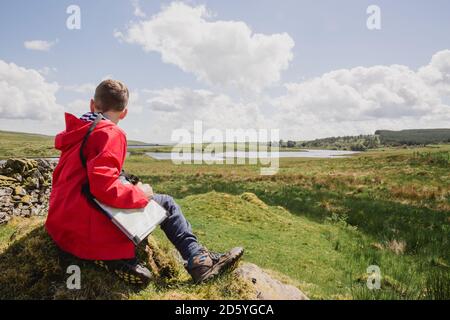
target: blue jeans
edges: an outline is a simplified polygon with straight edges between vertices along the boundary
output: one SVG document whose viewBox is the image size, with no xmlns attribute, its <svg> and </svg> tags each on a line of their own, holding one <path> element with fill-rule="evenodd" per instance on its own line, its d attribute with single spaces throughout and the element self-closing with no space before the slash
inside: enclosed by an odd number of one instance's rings
<svg viewBox="0 0 450 320">
<path fill-rule="evenodd" d="M 168 238 L 180 253 L 184 260 L 188 260 L 190 256 L 196 253 L 201 247 L 195 235 L 193 234 L 190 223 L 185 218 L 179 206 L 171 196 L 163 194 L 154 194 L 152 198 L 154 200 L 168 211 L 168 218 L 166 218 L 160 226 Z"/>
</svg>

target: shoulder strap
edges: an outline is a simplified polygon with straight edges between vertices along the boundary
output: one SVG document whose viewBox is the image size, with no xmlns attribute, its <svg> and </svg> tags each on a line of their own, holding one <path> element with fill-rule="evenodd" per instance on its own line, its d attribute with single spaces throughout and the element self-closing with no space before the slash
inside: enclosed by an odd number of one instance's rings
<svg viewBox="0 0 450 320">
<path fill-rule="evenodd" d="M 99 122 L 103 119 L 103 114 L 99 113 L 96 118 L 91 125 L 83 139 L 82 143 L 80 147 L 80 154 L 79 152 L 80 157 L 83 167 L 85 167 L 86 169 L 87 161 L 83 152 L 84 147 L 90 135 L 93 131 Z M 90 188 L 88 180 L 87 182 L 83 184 L 81 188 L 82 192 L 87 198 L 90 203 L 102 213 L 110 219 L 111 219 L 110 215 L 94 200 L 94 197 L 90 191 Z"/>
<path fill-rule="evenodd" d="M 100 113 L 99 113 L 96 118 L 91 125 L 83 139 L 80 149 L 80 157 L 83 167 L 86 167 L 86 162 L 87 162 L 83 152 L 84 147 L 90 135 L 93 131 L 99 122 L 103 119 L 103 115 Z"/>
</svg>

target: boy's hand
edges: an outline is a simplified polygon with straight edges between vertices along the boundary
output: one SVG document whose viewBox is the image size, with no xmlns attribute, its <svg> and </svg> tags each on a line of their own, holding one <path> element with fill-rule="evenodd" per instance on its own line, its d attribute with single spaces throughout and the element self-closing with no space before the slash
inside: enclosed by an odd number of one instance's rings
<svg viewBox="0 0 450 320">
<path fill-rule="evenodd" d="M 152 199 L 150 198 L 154 195 L 152 187 L 148 184 L 143 184 L 140 182 L 138 182 L 136 186 L 137 186 L 144 192 L 148 199 Z"/>
</svg>

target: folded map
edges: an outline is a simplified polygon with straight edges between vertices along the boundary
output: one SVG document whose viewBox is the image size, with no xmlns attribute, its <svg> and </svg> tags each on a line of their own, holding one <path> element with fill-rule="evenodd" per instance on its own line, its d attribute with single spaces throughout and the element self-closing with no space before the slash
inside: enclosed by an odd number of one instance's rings
<svg viewBox="0 0 450 320">
<path fill-rule="evenodd" d="M 126 209 L 114 208 L 102 203 L 96 199 L 94 199 L 97 203 L 110 218 L 113 223 L 131 240 L 137 245 L 143 240 L 160 224 L 164 221 L 167 216 L 167 211 L 156 202 L 153 200 L 149 201 L 148 205 L 144 208 L 138 209 Z"/>
</svg>

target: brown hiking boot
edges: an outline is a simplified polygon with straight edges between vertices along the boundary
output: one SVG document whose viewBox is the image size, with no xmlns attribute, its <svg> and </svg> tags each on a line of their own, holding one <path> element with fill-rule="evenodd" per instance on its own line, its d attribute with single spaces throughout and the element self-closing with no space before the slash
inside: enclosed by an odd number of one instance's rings
<svg viewBox="0 0 450 320">
<path fill-rule="evenodd" d="M 205 282 L 222 273 L 227 270 L 233 269 L 237 264 L 237 263 L 244 253 L 244 249 L 240 247 L 237 247 L 224 254 L 216 253 L 208 251 L 206 248 L 202 248 L 198 253 L 191 257 L 185 267 L 188 272 L 196 283 Z"/>
<path fill-rule="evenodd" d="M 109 261 L 99 260 L 95 260 L 94 263 L 99 266 L 107 270 L 116 274 L 120 278 L 129 284 L 142 285 L 148 284 L 151 279 L 152 281 L 152 275 L 150 271 L 144 266 L 138 263 L 136 259 L 126 259 L 122 260 L 113 260 Z"/>
</svg>

